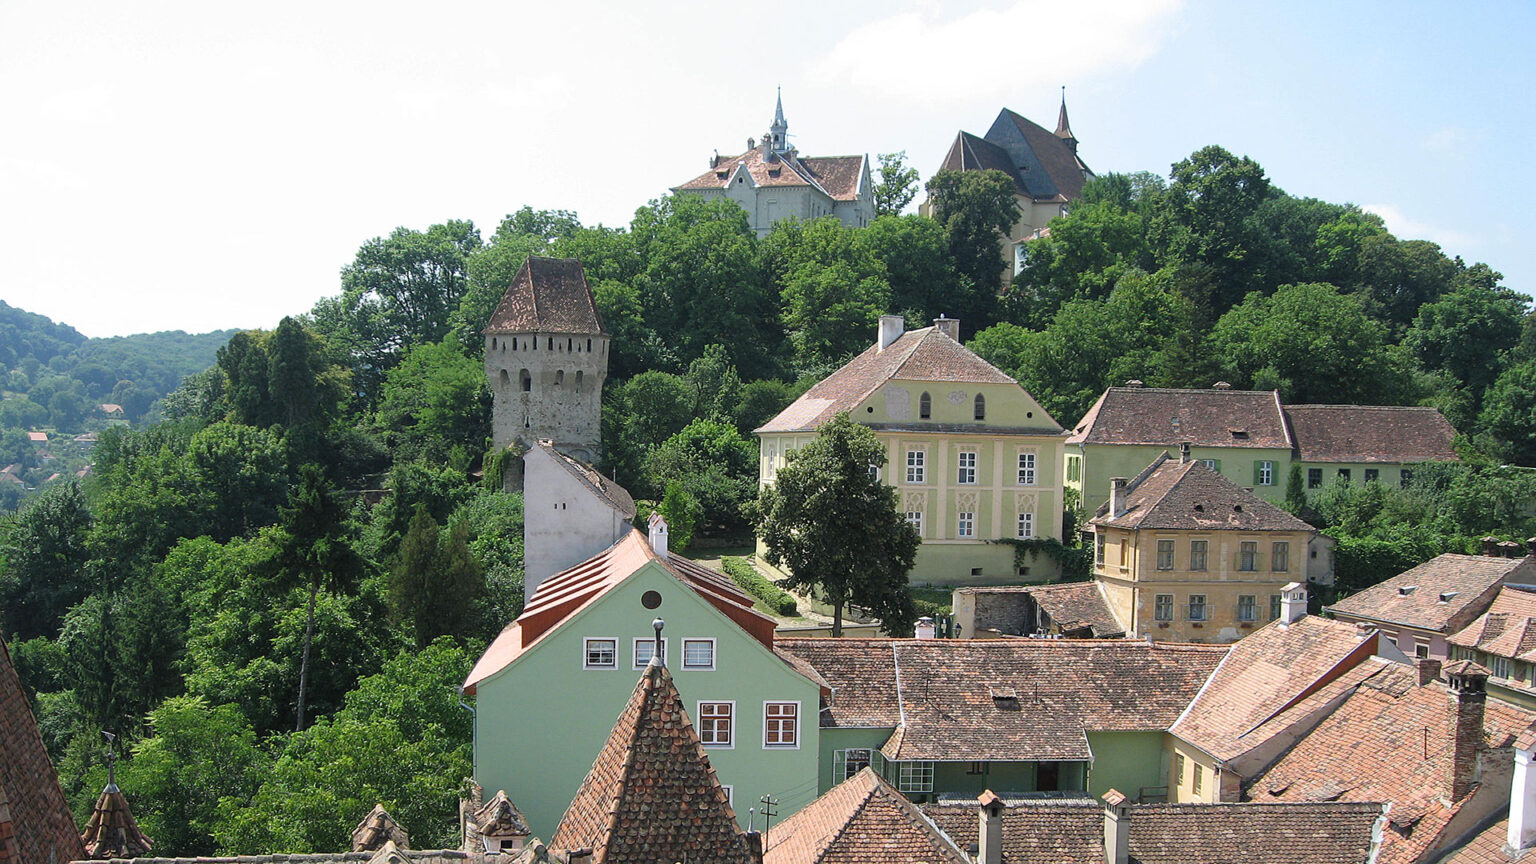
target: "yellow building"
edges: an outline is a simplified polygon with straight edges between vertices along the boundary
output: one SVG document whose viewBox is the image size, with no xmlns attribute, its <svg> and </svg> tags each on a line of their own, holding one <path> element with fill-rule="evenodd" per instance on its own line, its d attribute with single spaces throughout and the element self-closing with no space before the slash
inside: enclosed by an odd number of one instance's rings
<svg viewBox="0 0 1536 864">
<path fill-rule="evenodd" d="M 940 317 L 933 326 L 905 333 L 901 316 L 882 316 L 876 343 L 807 392 L 756 432 L 760 442 L 760 484 L 770 484 L 792 453 L 814 440 L 820 426 L 842 411 L 873 430 L 885 445 L 888 459 L 882 479 L 898 490 L 899 505 L 924 541 L 908 579 L 913 583 L 950 585 L 1043 581 L 1057 576 L 1060 567 L 1047 555 L 1031 552 L 1028 564 L 1015 564 L 1014 544 L 993 542 L 1000 539 L 1062 538 L 1064 429 L 1017 382 L 958 343 L 958 321 Z"/>
<path fill-rule="evenodd" d="M 1109 500 L 1089 522 L 1094 548 L 1094 573 L 1111 611 L 1129 635 L 1169 641 L 1232 642 L 1281 615 L 1283 586 L 1305 579 L 1307 547 L 1316 532 L 1311 526 L 1231 482 L 1187 453 L 1177 460 L 1163 453 L 1133 479 L 1112 478 Z"/>
</svg>

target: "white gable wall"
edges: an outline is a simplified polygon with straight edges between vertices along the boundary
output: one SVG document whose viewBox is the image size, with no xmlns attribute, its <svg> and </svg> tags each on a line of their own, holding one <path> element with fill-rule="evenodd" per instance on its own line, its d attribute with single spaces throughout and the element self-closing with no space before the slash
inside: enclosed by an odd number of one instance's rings
<svg viewBox="0 0 1536 864">
<path fill-rule="evenodd" d="M 545 579 L 591 557 L 626 536 L 632 526 L 623 513 L 570 473 L 557 456 L 536 445 L 524 455 L 524 592 L 525 602 L 533 597 L 538 585 Z"/>
</svg>

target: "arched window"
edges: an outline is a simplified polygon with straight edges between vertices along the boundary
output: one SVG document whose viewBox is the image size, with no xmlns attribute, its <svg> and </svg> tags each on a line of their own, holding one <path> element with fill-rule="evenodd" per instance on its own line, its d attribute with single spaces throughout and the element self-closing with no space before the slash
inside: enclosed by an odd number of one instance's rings
<svg viewBox="0 0 1536 864">
<path fill-rule="evenodd" d="M 582 386 L 584 374 L 580 369 L 575 374 L 574 387 L 575 393 L 580 394 Z"/>
<path fill-rule="evenodd" d="M 496 337 L 492 337 L 492 349 L 495 350 L 498 348 L 498 341 Z"/>
<path fill-rule="evenodd" d="M 592 350 L 592 341 L 589 337 L 586 341 L 586 351 L 590 353 Z"/>
<path fill-rule="evenodd" d="M 564 370 L 557 370 L 555 377 L 554 384 L 556 388 L 562 387 L 564 379 Z"/>
<path fill-rule="evenodd" d="M 527 369 L 520 370 L 520 386 L 522 392 L 531 392 L 532 386 L 532 381 L 530 373 Z"/>
<path fill-rule="evenodd" d="M 985 419 L 986 408 L 985 407 L 985 397 L 981 394 L 977 394 L 974 401 L 974 420 L 981 421 Z"/>
<path fill-rule="evenodd" d="M 499 376 L 500 386 L 504 389 L 510 385 L 510 375 L 506 369 L 502 369 Z"/>
<path fill-rule="evenodd" d="M 932 401 L 929 393 L 923 392 L 920 397 L 919 402 L 919 413 L 921 419 L 931 419 L 931 409 Z"/>
</svg>

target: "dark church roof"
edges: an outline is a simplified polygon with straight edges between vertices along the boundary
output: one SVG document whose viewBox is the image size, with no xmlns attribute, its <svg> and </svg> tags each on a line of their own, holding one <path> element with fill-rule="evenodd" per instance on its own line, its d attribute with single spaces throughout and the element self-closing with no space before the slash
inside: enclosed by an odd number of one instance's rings
<svg viewBox="0 0 1536 864">
<path fill-rule="evenodd" d="M 1064 102 L 1058 132 L 1053 133 L 1004 107 L 983 138 L 962 131 L 957 136 L 939 170 L 1001 170 L 1013 179 L 1018 194 L 1037 200 L 1074 200 L 1080 196 L 1085 180 L 1093 175 L 1076 154 L 1070 130 L 1066 125 Z"/>
<path fill-rule="evenodd" d="M 0 633 L 0 864 L 69 861 L 83 857 L 81 840 L 40 735 L 5 643 L 4 633 Z"/>
<path fill-rule="evenodd" d="M 578 259 L 529 256 L 512 281 L 483 331 L 487 335 L 520 333 L 606 334 L 581 264 Z"/>
</svg>

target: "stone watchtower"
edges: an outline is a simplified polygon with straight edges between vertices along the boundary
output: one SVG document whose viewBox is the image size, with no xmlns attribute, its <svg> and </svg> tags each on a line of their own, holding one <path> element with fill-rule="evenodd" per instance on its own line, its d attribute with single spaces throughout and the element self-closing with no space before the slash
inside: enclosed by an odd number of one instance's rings
<svg viewBox="0 0 1536 864">
<path fill-rule="evenodd" d="M 485 329 L 485 368 L 493 402 L 492 427 L 494 448 L 500 450 L 514 444 L 523 451 L 540 439 L 550 440 L 556 449 L 588 464 L 596 461 L 600 451 L 600 398 L 607 371 L 609 341 L 579 260 L 530 256 L 515 276 Z M 507 488 L 521 489 L 521 459 L 512 459 L 508 466 Z"/>
</svg>

